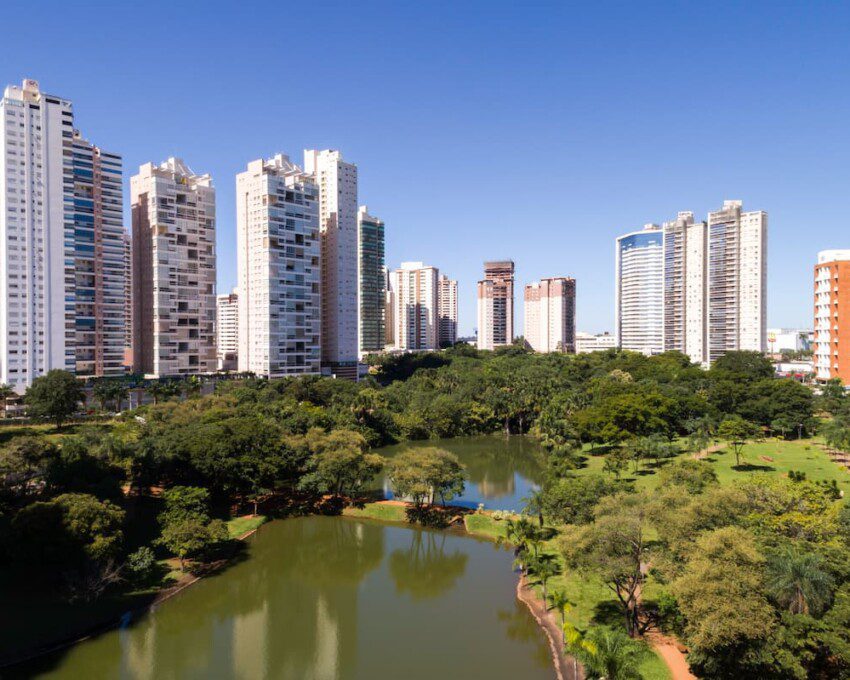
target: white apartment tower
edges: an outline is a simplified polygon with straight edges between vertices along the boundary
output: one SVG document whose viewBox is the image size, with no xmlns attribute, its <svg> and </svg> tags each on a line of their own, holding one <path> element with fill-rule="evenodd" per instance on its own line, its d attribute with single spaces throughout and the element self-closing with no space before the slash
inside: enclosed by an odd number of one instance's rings
<svg viewBox="0 0 850 680">
<path fill-rule="evenodd" d="M 617 345 L 623 349 L 638 351 L 648 355 L 663 352 L 664 319 L 663 310 L 664 286 L 664 261 L 663 232 L 657 224 L 646 224 L 643 230 L 626 234 L 616 239 L 615 264 L 616 279 L 615 284 L 615 332 Z"/>
<path fill-rule="evenodd" d="M 121 375 L 124 323 L 121 308 L 126 274 L 122 257 L 121 158 L 89 143 L 75 130 L 72 104 L 68 100 L 43 93 L 35 80 L 25 80 L 21 86 L 7 86 L 0 104 L 3 129 L 0 135 L 0 380 L 22 393 L 35 378 L 54 368 L 89 375 Z"/>
<path fill-rule="evenodd" d="M 395 329 L 394 336 L 396 349 L 407 350 L 433 350 L 438 348 L 439 336 L 439 317 L 438 313 L 439 301 L 439 273 L 437 267 L 427 266 L 420 262 L 404 262 L 392 274 L 391 288 L 393 292 Z"/>
<path fill-rule="evenodd" d="M 195 175 L 180 158 L 170 158 L 160 165 L 146 164 L 131 178 L 133 310 L 133 372 L 157 376 L 181 376 L 216 371 L 215 320 L 216 311 L 215 194 L 210 175 Z"/>
<path fill-rule="evenodd" d="M 457 340 L 458 312 L 458 286 L 456 280 L 452 280 L 441 274 L 438 280 L 438 297 L 439 334 L 438 343 L 439 347 L 451 347 Z"/>
<path fill-rule="evenodd" d="M 575 311 L 576 291 L 575 280 L 571 278 L 557 277 L 544 279 L 525 286 L 524 295 L 524 336 L 526 341 L 534 351 L 544 353 L 555 352 L 576 353 Z"/>
<path fill-rule="evenodd" d="M 693 362 L 704 363 L 707 341 L 706 306 L 707 302 L 706 271 L 707 241 L 707 230 L 705 221 L 695 222 L 693 212 L 680 212 L 675 220 L 664 223 L 663 228 L 664 258 L 664 336 L 663 347 L 665 351 L 679 351 L 688 355 Z"/>
<path fill-rule="evenodd" d="M 256 160 L 248 164 L 247 170 L 237 175 L 237 229 L 239 346 L 238 357 L 239 370 L 273 378 L 321 372 L 321 348 L 322 326 L 319 214 L 319 192 L 311 174 L 306 174 L 285 155 L 279 154 L 268 160 Z M 353 309 L 356 314 L 356 289 Z"/>
<path fill-rule="evenodd" d="M 708 214 L 707 299 L 708 362 L 712 362 L 729 350 L 750 350 L 764 352 L 766 348 L 767 213 L 763 211 L 743 212 L 741 200 L 726 200 L 721 209 Z"/>
<path fill-rule="evenodd" d="M 216 300 L 216 332 L 217 370 L 235 370 L 238 366 L 237 360 L 239 345 L 238 301 L 239 297 L 236 288 L 229 294 L 218 294 Z"/>
<path fill-rule="evenodd" d="M 341 152 L 333 150 L 304 150 L 304 171 L 313 176 L 319 192 L 319 227 L 321 238 L 322 367 L 324 372 L 338 376 L 353 379 L 357 379 L 358 341 L 358 179 L 356 165 L 343 161 Z"/>
</svg>

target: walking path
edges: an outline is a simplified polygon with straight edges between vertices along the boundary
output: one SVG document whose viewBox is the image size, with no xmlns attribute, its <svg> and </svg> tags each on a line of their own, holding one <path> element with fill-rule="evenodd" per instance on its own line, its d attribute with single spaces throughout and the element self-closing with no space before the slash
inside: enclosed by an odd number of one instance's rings
<svg viewBox="0 0 850 680">
<path fill-rule="evenodd" d="M 670 671 L 673 680 L 697 680 L 695 675 L 691 673 L 686 658 L 679 645 L 674 639 L 654 631 L 646 634 L 645 638 L 663 660 Z"/>
</svg>

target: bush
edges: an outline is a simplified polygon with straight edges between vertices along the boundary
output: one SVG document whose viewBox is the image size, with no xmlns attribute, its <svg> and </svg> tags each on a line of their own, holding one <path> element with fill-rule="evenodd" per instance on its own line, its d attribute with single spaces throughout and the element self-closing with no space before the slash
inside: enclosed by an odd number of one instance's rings
<svg viewBox="0 0 850 680">
<path fill-rule="evenodd" d="M 145 582 L 151 579 L 155 571 L 156 563 L 154 552 L 149 546 L 143 546 L 128 556 L 126 564 L 126 568 L 131 579 L 137 582 Z"/>
</svg>

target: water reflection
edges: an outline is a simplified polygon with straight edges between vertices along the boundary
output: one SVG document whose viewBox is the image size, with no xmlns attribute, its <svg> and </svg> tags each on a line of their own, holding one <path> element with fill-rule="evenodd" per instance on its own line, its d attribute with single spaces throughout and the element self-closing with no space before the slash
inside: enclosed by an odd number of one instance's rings
<svg viewBox="0 0 850 680">
<path fill-rule="evenodd" d="M 42 671 L 46 677 L 162 679 L 205 678 L 280 678 L 284 680 L 344 680 L 393 676 L 402 671 L 407 680 L 432 678 L 434 654 L 439 654 L 444 668 L 452 668 L 452 677 L 542 678 L 551 676 L 551 669 L 537 664 L 541 635 L 530 618 L 519 613 L 516 626 L 527 628 L 528 637 L 516 636 L 500 620 L 498 612 L 514 605 L 515 578 L 510 570 L 510 554 L 488 543 L 443 532 L 423 531 L 330 517 L 310 517 L 267 524 L 252 541 L 247 560 L 188 589 L 143 618 L 22 671 L 30 676 Z"/>
<path fill-rule="evenodd" d="M 527 437 L 494 435 L 490 436 L 464 437 L 451 439 L 408 442 L 376 450 L 380 454 L 391 457 L 408 448 L 431 446 L 443 448 L 455 454 L 466 467 L 469 476 L 463 496 L 452 503 L 474 507 L 480 502 L 493 509 L 520 510 L 523 505 L 523 499 L 542 482 L 545 465 L 542 450 L 535 441 Z M 386 496 L 392 498 L 392 493 L 386 477 L 382 477 L 381 486 Z"/>
<path fill-rule="evenodd" d="M 411 532 L 410 548 L 393 551 L 388 560 L 389 570 L 395 582 L 397 593 L 407 593 L 415 600 L 424 599 L 437 596 L 451 590 L 465 571 L 469 556 L 458 548 L 450 552 L 446 550 L 447 534 L 430 531 Z"/>
</svg>

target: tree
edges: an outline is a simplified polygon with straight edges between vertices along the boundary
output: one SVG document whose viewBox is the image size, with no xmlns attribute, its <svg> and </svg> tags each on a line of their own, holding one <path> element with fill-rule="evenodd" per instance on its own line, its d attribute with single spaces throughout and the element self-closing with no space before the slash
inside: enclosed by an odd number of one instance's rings
<svg viewBox="0 0 850 680">
<path fill-rule="evenodd" d="M 728 416 L 720 423 L 718 430 L 718 436 L 727 441 L 732 448 L 736 457 L 736 466 L 740 466 L 741 453 L 744 447 L 749 440 L 756 436 L 757 432 L 757 428 L 751 423 L 736 415 Z"/>
<path fill-rule="evenodd" d="M 78 410 L 78 404 L 84 400 L 84 395 L 77 380 L 71 373 L 58 369 L 53 369 L 46 374 L 35 379 L 27 389 L 24 398 L 29 413 L 32 417 L 49 419 L 56 424 L 57 429 L 61 428 L 62 424 Z"/>
<path fill-rule="evenodd" d="M 792 614 L 807 614 L 818 615 L 826 609 L 832 597 L 833 578 L 823 567 L 823 559 L 815 553 L 802 551 L 792 545 L 772 556 L 768 562 L 767 589 L 780 605 L 787 608 Z"/>
<path fill-rule="evenodd" d="M 571 605 L 565 591 L 559 590 L 549 595 L 549 598 L 553 608 L 559 612 L 562 630 L 564 634 L 564 642 L 566 642 L 566 632 L 564 629 L 566 625 L 566 613 Z"/>
<path fill-rule="evenodd" d="M 551 554 L 539 554 L 533 558 L 530 566 L 530 570 L 538 579 L 542 588 L 542 593 L 544 604 L 548 599 L 547 585 L 549 580 L 561 572 L 555 560 L 555 556 Z"/>
<path fill-rule="evenodd" d="M 706 461 L 702 460 L 686 459 L 677 462 L 662 469 L 658 474 L 658 488 L 663 489 L 673 486 L 684 487 L 689 494 L 701 494 L 706 488 L 718 484 L 718 478 L 712 465 Z"/>
<path fill-rule="evenodd" d="M 94 385 L 92 391 L 93 396 L 98 403 L 101 411 L 106 411 L 106 405 L 112 397 L 112 381 L 103 379 L 100 379 Z"/>
<path fill-rule="evenodd" d="M 368 446 L 363 436 L 351 430 L 335 430 L 324 437 L 313 456 L 313 463 L 315 470 L 315 477 L 320 486 L 336 496 L 345 495 L 357 490 L 374 477 L 383 468 L 384 460 L 380 455 L 367 453 Z"/>
<path fill-rule="evenodd" d="M 415 449 L 408 449 L 392 459 L 388 465 L 389 480 L 396 495 L 402 497 L 409 497 L 417 511 L 425 504 L 433 504 L 435 497 L 439 496 L 443 502 L 463 493 L 464 488 L 465 472 L 457 457 L 445 450 L 433 447 L 424 447 Z"/>
<path fill-rule="evenodd" d="M 201 557 L 223 542 L 228 539 L 228 532 L 225 524 L 220 519 L 205 523 L 196 518 L 190 518 L 166 524 L 163 529 L 159 542 L 179 558 L 181 571 L 185 571 L 185 559 L 193 557 Z"/>
<path fill-rule="evenodd" d="M 85 569 L 88 564 L 104 563 L 118 557 L 123 543 L 123 533 L 124 511 L 108 501 L 100 501 L 92 495 L 74 493 L 60 495 L 50 501 L 32 503 L 18 512 L 12 522 L 13 550 L 18 559 L 34 570 L 56 571 Z"/>
<path fill-rule="evenodd" d="M 8 400 L 16 396 L 16 392 L 12 386 L 4 383 L 0 383 L 0 409 L 2 409 L 2 417 L 5 418 L 7 410 Z"/>
<path fill-rule="evenodd" d="M 523 499 L 524 506 L 523 508 L 524 512 L 537 517 L 540 528 L 544 527 L 545 495 L 541 489 L 535 489 Z"/>
<path fill-rule="evenodd" d="M 639 600 L 640 588 L 644 580 L 643 566 L 646 543 L 645 530 L 647 499 L 637 494 L 621 494 L 602 500 L 596 510 L 596 520 L 591 524 L 578 527 L 569 527 L 564 533 L 561 540 L 561 548 L 568 566 L 582 573 L 598 577 L 616 596 L 629 636 L 634 637 L 639 633 Z"/>
<path fill-rule="evenodd" d="M 765 559 L 755 546 L 755 536 L 739 527 L 725 527 L 705 533 L 698 538 L 689 556 L 682 575 L 673 584 L 673 590 L 685 620 L 685 633 L 692 650 L 690 660 L 698 675 L 713 677 L 774 677 L 764 672 L 765 660 L 762 652 L 770 640 L 775 623 L 775 614 L 765 595 L 762 581 Z"/>
<path fill-rule="evenodd" d="M 50 465 L 58 455 L 57 448 L 44 437 L 21 436 L 14 439 L 0 449 L 0 503 L 3 499 L 2 496 L 8 496 L 11 501 L 24 501 L 29 497 L 35 496 L 42 490 Z"/>
<path fill-rule="evenodd" d="M 621 630 L 605 626 L 594 626 L 584 637 L 585 645 L 576 650 L 577 654 L 584 666 L 588 680 L 639 680 L 643 677 L 640 672 L 639 667 L 644 651 L 639 645 Z"/>
<path fill-rule="evenodd" d="M 505 525 L 505 535 L 497 539 L 498 543 L 506 542 L 512 544 L 514 551 L 514 555 L 520 567 L 520 571 L 524 572 L 527 564 L 528 549 L 537 538 L 538 534 L 533 524 L 526 517 L 521 517 L 517 519 L 507 518 Z"/>
<path fill-rule="evenodd" d="M 772 363 L 761 352 L 753 351 L 729 351 L 714 361 L 711 370 L 713 374 L 729 373 L 738 379 L 751 380 L 757 380 L 763 378 L 773 378 L 775 373 Z"/>
<path fill-rule="evenodd" d="M 155 405 L 158 404 L 161 399 L 166 399 L 172 396 L 172 389 L 168 384 L 160 381 L 155 381 L 148 386 L 146 390 L 151 397 Z"/>
<path fill-rule="evenodd" d="M 115 380 L 110 387 L 110 397 L 114 400 L 116 412 L 120 413 L 122 410 L 123 401 L 129 398 L 129 391 L 125 384 Z"/>
<path fill-rule="evenodd" d="M 205 488 L 186 486 L 175 486 L 164 491 L 162 495 L 165 507 L 158 517 L 160 524 L 166 526 L 193 520 L 205 525 L 210 521 L 209 508 L 209 492 Z"/>
<path fill-rule="evenodd" d="M 622 473 L 627 467 L 630 456 L 630 452 L 627 448 L 619 447 L 609 452 L 605 457 L 603 467 L 603 471 L 614 476 L 618 480 Z"/>
<path fill-rule="evenodd" d="M 624 487 L 601 474 L 587 474 L 589 475 L 563 477 L 547 481 L 543 488 L 543 506 L 546 514 L 551 521 L 567 524 L 579 523 L 586 523 L 592 519 L 594 508 L 602 497 L 613 494 Z"/>
</svg>

